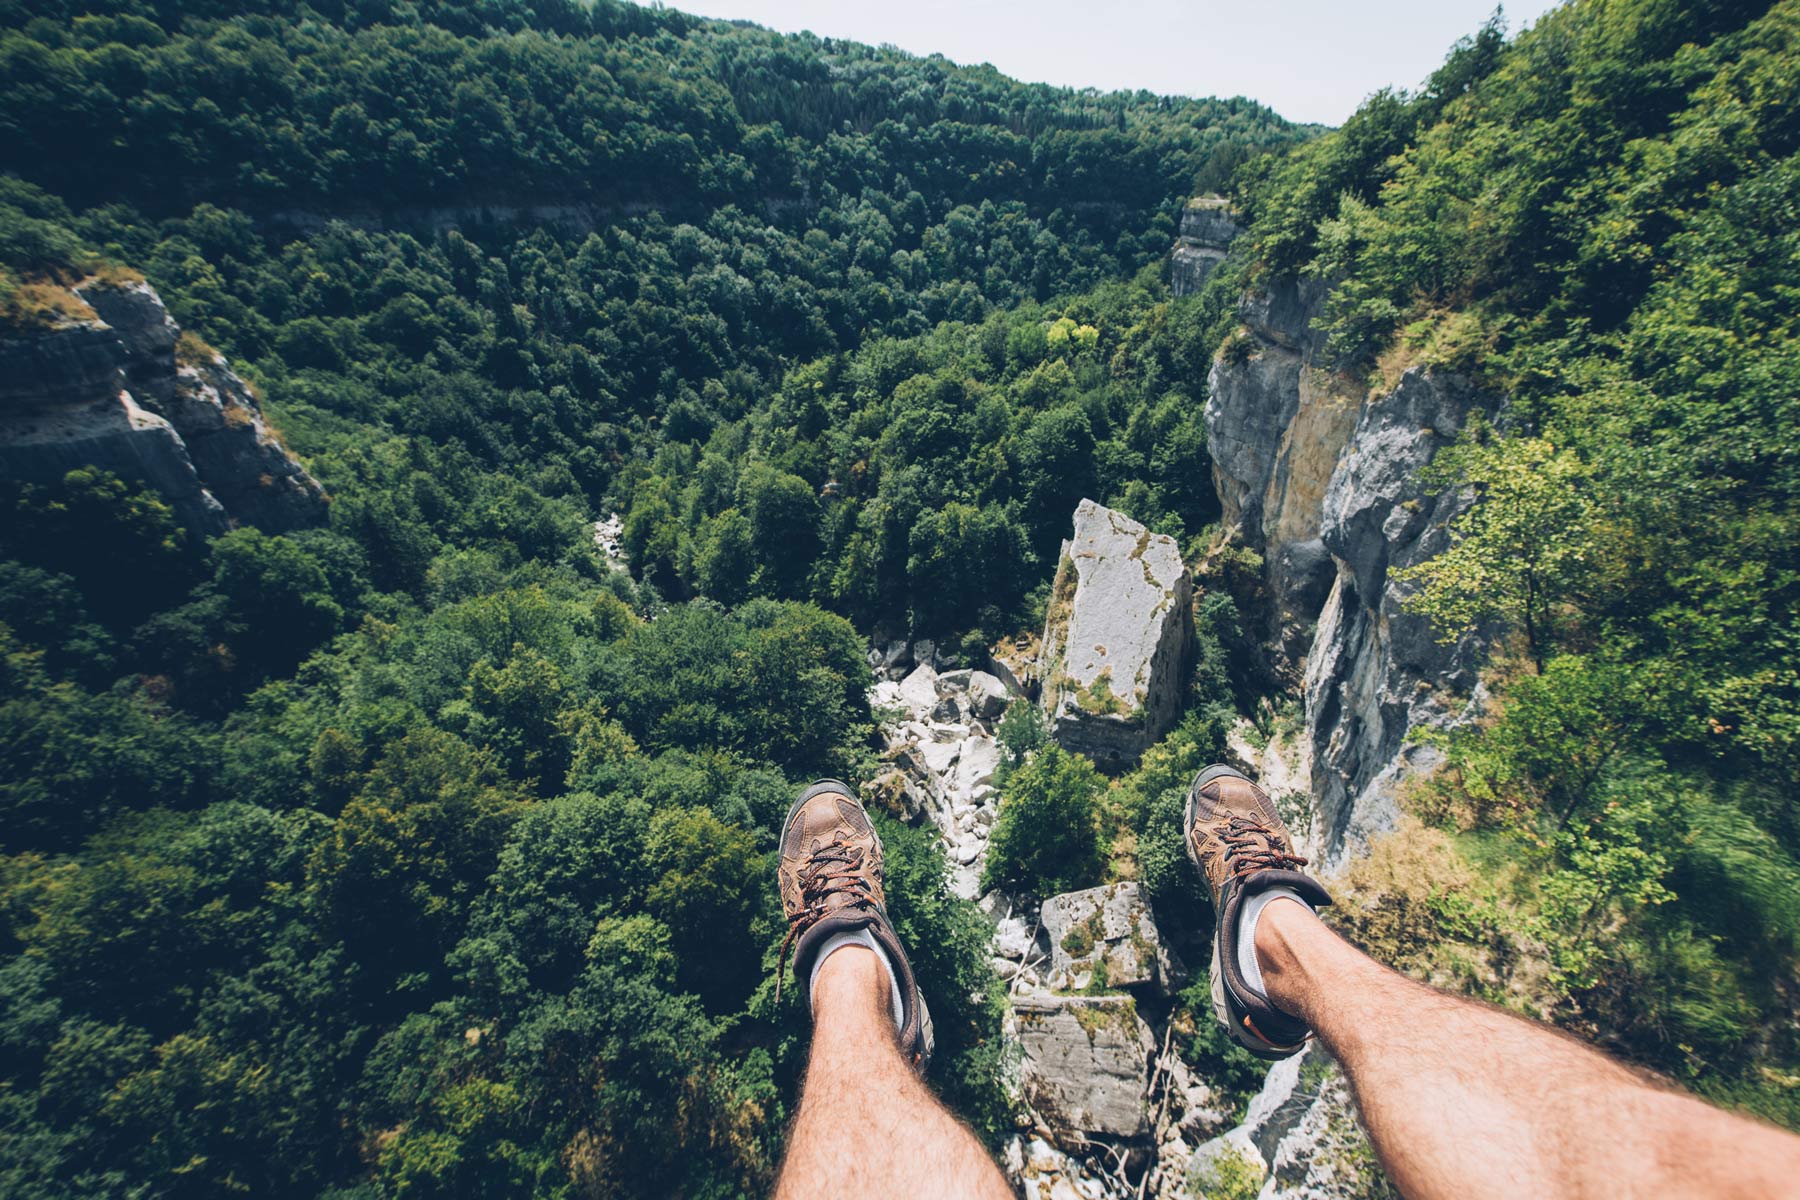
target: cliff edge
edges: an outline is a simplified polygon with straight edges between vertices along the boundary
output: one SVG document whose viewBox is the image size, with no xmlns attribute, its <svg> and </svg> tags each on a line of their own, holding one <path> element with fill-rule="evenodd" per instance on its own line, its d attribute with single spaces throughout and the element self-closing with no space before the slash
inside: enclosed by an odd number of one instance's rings
<svg viewBox="0 0 1800 1200">
<path fill-rule="evenodd" d="M 49 328 L 0 336 L 0 478 L 52 483 L 78 467 L 95 466 L 156 489 L 187 528 L 211 536 L 243 523 L 274 533 L 322 523 L 328 501 L 318 482 L 286 449 L 268 423 L 252 390 L 217 352 L 182 333 L 148 283 L 91 280 L 73 289 L 92 316 L 65 320 Z"/>
</svg>

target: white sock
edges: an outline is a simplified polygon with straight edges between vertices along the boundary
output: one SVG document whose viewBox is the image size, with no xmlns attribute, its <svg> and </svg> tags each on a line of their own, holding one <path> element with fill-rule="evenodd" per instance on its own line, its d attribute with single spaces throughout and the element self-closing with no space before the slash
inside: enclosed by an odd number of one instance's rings
<svg viewBox="0 0 1800 1200">
<path fill-rule="evenodd" d="M 1240 912 L 1238 928 L 1237 959 L 1240 973 L 1253 991 L 1264 1001 L 1268 1001 L 1260 966 L 1255 953 L 1254 940 L 1257 921 L 1268 904 L 1279 899 L 1291 900 L 1312 910 L 1293 888 L 1275 887 L 1257 893 L 1246 899 Z"/>
<path fill-rule="evenodd" d="M 828 957 L 837 950 L 849 946 L 864 946 L 873 951 L 885 970 L 890 983 L 891 1006 L 894 1023 L 897 1031 L 904 1027 L 904 1003 L 894 970 L 886 952 L 874 938 L 866 926 L 853 931 L 845 931 L 830 935 L 820 948 L 810 974 L 808 988 L 808 1001 L 810 1009 L 812 991 L 815 986 L 819 971 Z"/>
</svg>

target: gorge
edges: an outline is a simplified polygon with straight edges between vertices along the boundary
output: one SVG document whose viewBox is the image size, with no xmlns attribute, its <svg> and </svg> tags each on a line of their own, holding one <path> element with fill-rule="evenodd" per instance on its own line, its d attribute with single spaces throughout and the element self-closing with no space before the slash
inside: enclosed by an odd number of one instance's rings
<svg viewBox="0 0 1800 1200">
<path fill-rule="evenodd" d="M 425 0 L 404 4 L 61 0 L 0 11 L 0 1192 L 60 1198 L 721 1197 L 769 1193 L 808 1063 L 808 1006 L 776 981 L 786 929 L 772 874 L 783 813 L 820 776 L 857 783 L 883 839 L 887 906 L 931 1007 L 938 1043 L 927 1080 L 1033 1199 L 1387 1195 L 1341 1074 L 1315 1048 L 1272 1069 L 1233 1046 L 1211 1015 L 1208 910 L 1181 845 L 1186 785 L 1220 759 L 1260 778 L 1333 891 L 1338 932 L 1408 975 L 1533 1017 L 1716 1102 L 1800 1129 L 1800 869 L 1799 466 L 1797 5 L 1571 0 L 1519 32 L 1490 20 L 1414 88 L 1375 92 L 1335 130 L 1293 123 L 1255 102 L 1028 85 L 985 66 L 606 0 Z"/>
</svg>

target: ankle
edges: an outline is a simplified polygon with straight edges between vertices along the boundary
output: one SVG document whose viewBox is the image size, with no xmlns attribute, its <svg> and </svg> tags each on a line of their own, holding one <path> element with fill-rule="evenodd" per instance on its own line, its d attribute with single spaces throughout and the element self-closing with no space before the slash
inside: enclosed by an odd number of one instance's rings
<svg viewBox="0 0 1800 1200">
<path fill-rule="evenodd" d="M 889 982 L 887 968 L 873 950 L 860 945 L 845 945 L 834 951 L 819 964 L 811 982 L 811 1003 L 815 1022 L 822 1022 L 830 1015 L 867 1010 L 885 1015 L 888 1004 Z"/>
<path fill-rule="evenodd" d="M 1254 930 L 1253 946 L 1268 1001 L 1283 1012 L 1306 1019 L 1306 990 L 1296 946 L 1297 941 L 1324 928 L 1316 913 L 1302 901 L 1282 898 L 1270 903 L 1262 912 Z"/>
</svg>

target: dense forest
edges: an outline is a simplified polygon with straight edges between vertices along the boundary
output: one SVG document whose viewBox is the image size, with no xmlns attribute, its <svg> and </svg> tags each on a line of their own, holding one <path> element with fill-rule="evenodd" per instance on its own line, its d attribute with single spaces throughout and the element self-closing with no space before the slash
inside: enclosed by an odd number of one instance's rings
<svg viewBox="0 0 1800 1200">
<path fill-rule="evenodd" d="M 369 8 L 9 7 L 0 46 L 0 310 L 21 335 L 74 311 L 65 287 L 94 269 L 143 273 L 184 327 L 230 356 L 332 497 L 325 527 L 195 539 L 156 495 L 91 470 L 0 496 L 4 885 L 4 1191 L 31 1195 L 740 1194 L 769 1184 L 804 1047 L 804 1012 L 771 999 L 780 924 L 769 851 L 795 785 L 827 772 L 862 778 L 873 763 L 862 631 L 931 635 L 970 649 L 1029 624 L 1074 500 L 1099 493 L 1195 536 L 1213 515 L 1198 408 L 1209 354 L 1200 309 L 1172 310 L 1161 269 L 1185 197 L 1224 184 L 1240 163 L 1308 136 L 1254 103 L 1066 92 L 929 59 L 632 7 L 495 5 Z M 1011 1128 L 985 922 L 944 890 L 941 853 L 923 833 L 888 825 L 889 895 L 937 1019 L 934 1083 L 991 1138 Z M 634 580 L 601 561 L 589 526 L 620 511 Z M 556 221 L 514 222 L 521 206 L 560 205 Z"/>
<path fill-rule="evenodd" d="M 1092 495 L 1177 538 L 1210 576 L 1186 722 L 1121 780 L 1053 750 L 1008 779 L 1008 803 L 1092 810 L 1059 885 L 1134 873 L 1163 900 L 1189 902 L 1170 800 L 1239 712 L 1270 722 L 1233 603 L 1254 604 L 1254 563 L 1219 547 L 1203 416 L 1207 372 L 1245 287 L 1299 273 L 1326 281 L 1332 353 L 1375 388 L 1416 364 L 1467 373 L 1509 399 L 1433 469 L 1475 496 L 1451 552 L 1420 568 L 1417 604 L 1446 630 L 1498 626 L 1491 719 L 1447 739 L 1450 766 L 1413 798 L 1418 820 L 1349 877 L 1346 932 L 1419 974 L 1548 1017 L 1712 1095 L 1800 1126 L 1792 1002 L 1800 940 L 1800 558 L 1796 447 L 1800 5 L 1577 0 L 1509 42 L 1495 24 L 1463 41 L 1418 91 L 1377 93 L 1338 131 L 1297 128 L 1257 104 L 1023 86 L 986 68 L 611 3 L 8 3 L 0 19 L 0 325 L 28 337 L 73 312 L 68 286 L 98 270 L 142 273 L 184 327 L 228 355 L 332 498 L 320 528 L 196 538 L 156 494 L 93 470 L 0 496 L 0 1192 L 25 1196 L 743 1195 L 767 1190 L 804 1055 L 804 1008 L 776 1000 L 775 829 L 799 782 L 873 767 L 867 638 L 929 636 L 958 658 L 1038 625 L 1074 502 Z M 991 1140 L 1010 1132 L 998 991 L 981 914 L 946 891 L 941 853 L 925 833 L 882 818 L 893 910 L 938 1025 L 932 1083 Z M 1171 299 L 1165 259 L 1187 196 L 1228 192 L 1248 232 L 1200 296 Z M 1235 1090 L 1254 1078 L 1199 1022 L 1185 1052 Z M 602 561 L 591 522 L 620 513 L 629 575 Z"/>
</svg>

